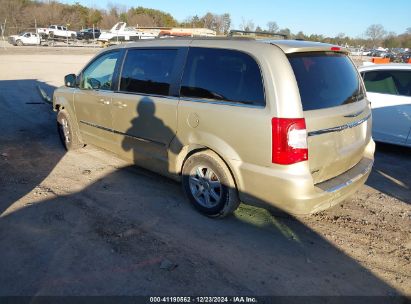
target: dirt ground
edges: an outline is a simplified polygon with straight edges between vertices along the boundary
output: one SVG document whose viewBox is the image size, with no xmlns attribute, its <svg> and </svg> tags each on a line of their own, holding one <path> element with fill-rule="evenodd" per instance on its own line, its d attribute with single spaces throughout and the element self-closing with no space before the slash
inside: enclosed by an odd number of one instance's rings
<svg viewBox="0 0 411 304">
<path fill-rule="evenodd" d="M 130 166 L 112 154 L 89 146 L 77 152 L 66 153 L 60 144 L 56 130 L 55 113 L 42 100 L 37 90 L 38 85 L 51 94 L 55 87 L 62 85 L 64 75 L 78 70 L 96 53 L 95 49 L 39 48 L 8 48 L 0 51 L 0 295 L 284 295 L 411 295 L 411 149 L 378 144 L 374 169 L 366 185 L 351 198 L 329 210 L 310 217 L 296 219 L 272 214 L 264 209 L 241 205 L 235 216 L 222 220 L 209 219 L 197 213 L 184 198 L 179 184 L 144 170 Z"/>
</svg>

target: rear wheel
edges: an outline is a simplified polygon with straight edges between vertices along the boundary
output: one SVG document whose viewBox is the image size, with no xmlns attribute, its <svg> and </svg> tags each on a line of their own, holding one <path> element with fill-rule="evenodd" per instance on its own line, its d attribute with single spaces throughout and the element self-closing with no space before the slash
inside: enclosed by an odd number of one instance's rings
<svg viewBox="0 0 411 304">
<path fill-rule="evenodd" d="M 237 209 L 239 203 L 238 193 L 231 173 L 225 164 L 217 154 L 211 151 L 203 151 L 193 155 L 188 158 L 183 167 L 182 186 L 187 197 L 194 207 L 202 213 L 210 217 L 224 217 L 231 214 Z"/>
<path fill-rule="evenodd" d="M 84 146 L 79 140 L 77 130 L 73 124 L 71 119 L 66 111 L 60 110 L 57 116 L 57 126 L 60 139 L 63 145 L 67 151 L 71 150 L 75 150 L 80 148 Z"/>
</svg>

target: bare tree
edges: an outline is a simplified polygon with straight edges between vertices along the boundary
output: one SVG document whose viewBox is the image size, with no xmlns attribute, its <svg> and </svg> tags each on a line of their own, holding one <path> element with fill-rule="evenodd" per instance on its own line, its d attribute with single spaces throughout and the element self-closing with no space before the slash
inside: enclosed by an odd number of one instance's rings
<svg viewBox="0 0 411 304">
<path fill-rule="evenodd" d="M 366 36 L 370 38 L 373 44 L 373 46 L 376 46 L 384 37 L 386 33 L 385 29 L 384 28 L 381 24 L 371 24 L 367 29 L 365 33 Z"/>
<path fill-rule="evenodd" d="M 212 28 L 210 28 L 214 30 L 219 34 L 223 33 L 223 19 L 222 15 L 213 15 L 214 19 L 213 20 Z"/>
<path fill-rule="evenodd" d="M 282 29 L 278 32 L 281 34 L 286 35 L 289 39 L 292 35 L 291 30 L 288 28 L 283 28 L 285 29 Z"/>
<path fill-rule="evenodd" d="M 255 27 L 254 22 L 251 20 L 246 20 L 243 18 L 242 17 L 242 21 L 240 25 L 240 29 L 244 31 L 254 31 Z"/>
<path fill-rule="evenodd" d="M 213 14 L 209 12 L 200 19 L 203 21 L 203 27 L 210 29 L 212 29 L 214 27 L 214 23 L 215 19 Z"/>
<path fill-rule="evenodd" d="M 304 31 L 300 31 L 295 35 L 295 39 L 302 40 L 307 40 L 307 36 L 302 32 Z"/>
<path fill-rule="evenodd" d="M 345 33 L 341 32 L 340 33 L 339 32 L 335 38 L 336 43 L 339 45 L 343 45 L 346 39 L 345 40 L 346 36 Z"/>
<path fill-rule="evenodd" d="M 21 13 L 23 8 L 23 4 L 21 1 L 9 0 L 0 0 L 0 19 L 2 20 L 7 19 L 8 24 L 10 25 L 9 28 L 11 27 L 15 28 L 15 33 L 19 32 L 24 25 L 22 23 L 23 19 Z"/>
<path fill-rule="evenodd" d="M 104 13 L 101 23 L 101 28 L 104 29 L 111 29 L 119 20 L 119 13 L 118 8 L 114 7 L 116 6 L 111 6 L 108 11 Z"/>
<path fill-rule="evenodd" d="M 384 46 L 390 48 L 397 48 L 401 46 L 401 41 L 398 39 L 397 38 L 398 35 L 395 32 L 391 31 L 389 32 L 388 32 L 384 40 Z"/>
<path fill-rule="evenodd" d="M 269 32 L 274 32 L 274 33 L 278 32 L 279 28 L 278 24 L 276 22 L 272 21 L 271 21 L 267 23 L 267 28 Z"/>
<path fill-rule="evenodd" d="M 1 36 L 4 41 L 4 36 L 6 24 L 7 20 L 5 18 L 4 23 L 1 23 L 0 26 Z"/>
<path fill-rule="evenodd" d="M 141 27 L 150 27 L 155 26 L 154 20 L 149 16 L 148 15 L 140 14 L 134 14 L 130 15 L 128 14 L 127 18 L 127 22 L 129 25 Z"/>
<path fill-rule="evenodd" d="M 223 26 L 222 27 L 222 33 L 227 34 L 229 32 L 231 24 L 231 19 L 230 14 L 226 13 L 222 15 Z"/>
</svg>

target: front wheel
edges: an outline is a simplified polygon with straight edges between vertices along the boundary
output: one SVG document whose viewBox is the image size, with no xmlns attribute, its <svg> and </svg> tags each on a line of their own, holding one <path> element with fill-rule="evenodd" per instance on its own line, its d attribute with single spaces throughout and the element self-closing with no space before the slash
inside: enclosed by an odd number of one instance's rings
<svg viewBox="0 0 411 304">
<path fill-rule="evenodd" d="M 194 154 L 187 159 L 183 167 L 182 186 L 187 197 L 194 207 L 203 214 L 210 217 L 224 217 L 233 213 L 239 205 L 238 193 L 231 173 L 227 166 L 216 153 L 208 150 Z"/>
<path fill-rule="evenodd" d="M 80 141 L 78 137 L 77 129 L 73 124 L 71 119 L 67 112 L 63 110 L 60 110 L 57 116 L 57 127 L 60 139 L 63 145 L 67 151 L 74 150 L 78 149 L 84 146 Z"/>
<path fill-rule="evenodd" d="M 23 46 L 24 45 L 22 41 L 21 40 L 17 40 L 16 44 L 18 45 L 16 46 Z"/>
</svg>

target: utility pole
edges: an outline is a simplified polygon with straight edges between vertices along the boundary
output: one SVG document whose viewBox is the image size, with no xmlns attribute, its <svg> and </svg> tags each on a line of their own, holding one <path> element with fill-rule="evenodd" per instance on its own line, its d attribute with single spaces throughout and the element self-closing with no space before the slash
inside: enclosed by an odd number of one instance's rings
<svg viewBox="0 0 411 304">
<path fill-rule="evenodd" d="M 40 36 L 37 32 L 37 24 L 36 17 L 34 21 L 35 21 L 35 34 L 38 39 L 39 37 L 39 41 L 41 44 L 40 37 Z M 36 44 L 36 48 L 38 48 L 39 44 Z"/>
<path fill-rule="evenodd" d="M 2 39 L 3 41 L 3 45 L 4 49 L 6 49 L 5 40 L 4 34 L 6 29 L 6 25 L 7 19 L 5 19 L 4 24 L 1 24 L 0 26 Z"/>
<path fill-rule="evenodd" d="M 68 27 L 71 25 L 67 23 L 66 26 L 66 43 L 67 43 L 66 47 L 70 46 L 69 45 L 68 32 Z"/>
<path fill-rule="evenodd" d="M 92 27 L 93 33 L 93 47 L 95 47 L 95 27 L 93 22 L 93 29 Z"/>
</svg>

